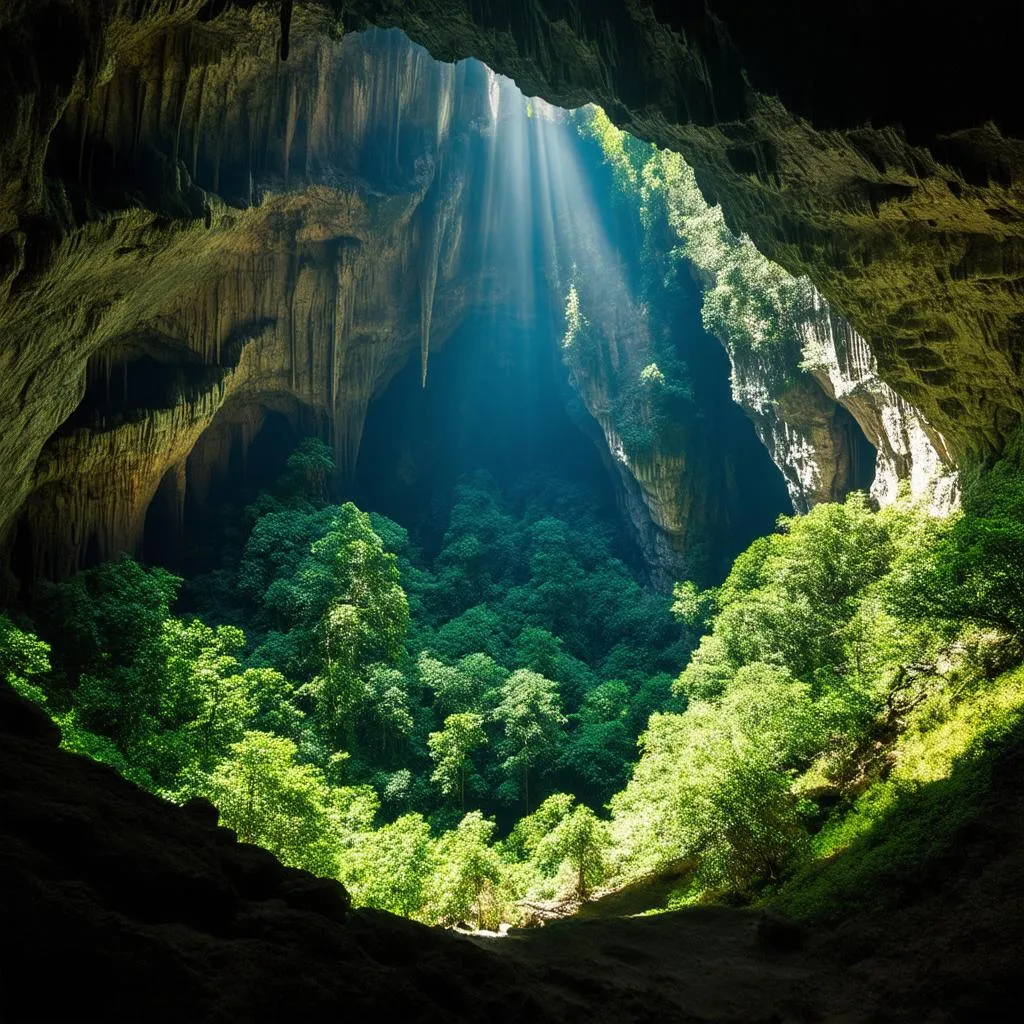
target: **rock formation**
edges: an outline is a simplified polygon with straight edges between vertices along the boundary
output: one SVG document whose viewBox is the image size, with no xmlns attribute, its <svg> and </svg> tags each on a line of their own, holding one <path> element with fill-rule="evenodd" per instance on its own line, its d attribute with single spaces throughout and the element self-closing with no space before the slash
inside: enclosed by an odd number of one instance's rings
<svg viewBox="0 0 1024 1024">
<path fill-rule="evenodd" d="M 486 280 L 459 272 L 464 255 L 454 217 L 467 213 L 454 199 L 466 172 L 465 134 L 486 94 L 464 82 L 480 66 L 441 66 L 396 34 L 365 40 L 332 41 L 310 32 L 293 41 L 290 62 L 275 75 L 270 41 L 249 25 L 248 49 L 222 46 L 215 32 L 179 27 L 152 43 L 157 53 L 132 51 L 89 94 L 74 98 L 54 135 L 52 160 L 73 149 L 80 160 L 71 184 L 57 183 L 69 225 L 44 273 L 21 276 L 5 308 L 4 464 L 14 485 L 3 493 L 4 521 L 25 501 L 35 572 L 64 574 L 90 552 L 97 558 L 136 548 L 148 505 L 165 477 L 172 489 L 187 482 L 186 461 L 200 435 L 217 417 L 258 423 L 262 408 L 277 405 L 305 419 L 332 441 L 343 469 L 354 460 L 367 403 L 404 362 L 411 348 L 441 343 Z M 132 192 L 139 176 L 153 187 L 149 195 Z"/>
<path fill-rule="evenodd" d="M 901 482 L 906 481 L 911 497 L 927 502 L 936 513 L 948 512 L 958 499 L 958 488 L 952 454 L 944 437 L 924 420 L 921 414 L 879 378 L 875 360 L 868 342 L 816 294 L 817 316 L 807 322 L 803 331 L 802 363 L 827 396 L 851 415 L 875 450 L 875 464 L 870 493 L 879 505 L 890 504 L 898 495 Z"/>
<path fill-rule="evenodd" d="M 843 318 L 837 315 L 817 291 L 813 291 L 813 313 L 799 325 L 784 345 L 741 351 L 726 342 L 731 364 L 734 399 L 748 412 L 758 434 L 784 477 L 795 511 L 805 512 L 819 502 L 839 500 L 852 489 L 867 489 L 879 505 L 891 504 L 899 495 L 901 482 L 906 482 L 911 496 L 930 505 L 936 513 L 949 512 L 959 498 L 953 458 L 944 437 L 925 422 L 921 414 L 879 378 L 874 357 L 866 340 Z"/>
<path fill-rule="evenodd" d="M 0 117 L 0 419 L 0 458 L 9 480 L 0 499 L 0 524 L 7 537 L 24 506 L 35 571 L 58 572 L 136 542 L 148 503 L 159 488 L 173 506 L 194 441 L 217 417 L 252 426 L 269 406 L 283 407 L 335 440 L 342 465 L 354 458 L 365 404 L 417 347 L 423 364 L 482 289 L 490 302 L 501 283 L 464 274 L 465 148 L 486 132 L 488 85 L 465 83 L 475 65 L 438 66 L 400 41 L 372 56 L 338 37 L 369 24 L 400 27 L 442 59 L 476 55 L 532 92 L 564 105 L 599 101 L 617 123 L 684 154 L 734 226 L 794 273 L 807 274 L 867 343 L 870 355 L 840 330 L 834 360 L 810 337 L 822 393 L 802 385 L 754 420 L 787 474 L 798 508 L 850 486 L 853 423 L 828 400 L 833 394 L 882 452 L 885 497 L 926 437 L 947 464 L 997 452 L 1024 410 L 1016 347 L 1021 311 L 1021 123 L 1006 80 L 1019 10 L 1005 11 L 985 55 L 963 54 L 958 41 L 969 27 L 981 32 L 995 3 L 975 5 L 958 20 L 916 19 L 912 6 L 809 13 L 795 0 L 752 13 L 735 0 L 682 8 L 661 4 L 518 4 L 349 2 L 290 4 L 286 46 L 278 12 L 250 2 L 26 0 L 0 12 L 0 72 L 8 95 Z M 686 499 L 671 493 L 681 465 L 630 466 L 661 543 L 678 553 Z M 873 68 L 852 91 L 832 72 L 839 60 L 847 70 Z M 737 368 L 743 387 L 757 376 Z"/>
</svg>

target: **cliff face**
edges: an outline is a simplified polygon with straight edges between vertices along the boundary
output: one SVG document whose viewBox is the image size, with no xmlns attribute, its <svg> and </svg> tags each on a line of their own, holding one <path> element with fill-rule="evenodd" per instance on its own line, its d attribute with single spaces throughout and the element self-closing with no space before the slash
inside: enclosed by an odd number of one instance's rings
<svg viewBox="0 0 1024 1024">
<path fill-rule="evenodd" d="M 911 496 L 927 503 L 937 513 L 948 512 L 958 501 L 958 488 L 953 457 L 946 439 L 923 419 L 922 414 L 879 378 L 875 359 L 867 341 L 843 319 L 835 314 L 818 294 L 816 298 L 817 316 L 806 323 L 802 332 L 802 363 L 827 396 L 849 413 L 875 450 L 874 474 L 869 493 L 881 505 L 890 504 L 896 497 L 904 480 Z"/>
<path fill-rule="evenodd" d="M 1015 88 L 1016 44 L 1024 27 L 1024 7 L 984 0 L 945 18 L 927 3 L 810 5 L 800 0 L 758 5 L 732 0 L 683 5 L 605 2 L 576 7 L 549 0 L 512 5 L 449 0 L 444 20 L 429 17 L 425 5 L 380 3 L 350 6 L 350 13 L 401 26 L 440 58 L 471 53 L 517 80 L 524 90 L 567 105 L 598 101 L 617 124 L 686 156 L 708 198 L 720 200 L 732 225 L 750 234 L 763 252 L 797 275 L 807 274 L 871 346 L 879 376 L 943 435 L 957 460 L 997 452 L 1021 419 L 1024 397 L 1019 359 L 1024 240 L 1024 128 Z"/>
<path fill-rule="evenodd" d="M 784 345 L 751 350 L 725 344 L 732 364 L 733 397 L 746 411 L 785 480 L 795 509 L 802 513 L 820 502 L 840 500 L 853 489 L 867 489 L 880 506 L 894 502 L 904 481 L 911 496 L 928 504 L 937 514 L 951 510 L 958 498 L 954 461 L 945 438 L 878 376 L 876 362 L 867 341 L 814 291 L 812 315 L 798 324 Z"/>
</svg>

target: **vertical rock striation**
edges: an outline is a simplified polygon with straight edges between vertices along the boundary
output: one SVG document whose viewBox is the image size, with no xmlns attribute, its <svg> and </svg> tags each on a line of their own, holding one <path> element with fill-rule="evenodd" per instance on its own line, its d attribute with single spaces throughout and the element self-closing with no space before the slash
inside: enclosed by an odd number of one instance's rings
<svg viewBox="0 0 1024 1024">
<path fill-rule="evenodd" d="M 13 482 L 0 501 L 0 523 L 8 527 L 23 506 L 24 544 L 34 553 L 32 572 L 66 573 L 87 557 L 105 557 L 138 546 L 147 507 L 164 478 L 187 479 L 181 468 L 198 438 L 225 407 L 233 418 L 258 417 L 260 407 L 282 403 L 333 442 L 342 472 L 354 466 L 367 404 L 405 361 L 412 347 L 442 343 L 474 299 L 477 282 L 463 268 L 461 188 L 469 172 L 466 140 L 486 99 L 471 79 L 478 67 L 441 65 L 395 32 L 332 41 L 312 32 L 293 38 L 288 66 L 276 70 L 258 16 L 237 12 L 215 30 L 173 24 L 162 38 L 135 41 L 92 90 L 74 95 L 53 135 L 52 165 L 79 163 L 81 177 L 61 189 L 65 232 L 35 276 L 24 274 L 0 314 L 6 332 L 0 400 L 5 426 L 0 454 Z M 86 387 L 87 368 L 106 367 L 115 387 Z"/>
<path fill-rule="evenodd" d="M 812 353 L 812 376 L 795 374 L 803 351 L 783 367 L 787 387 L 776 390 L 775 365 L 760 352 L 733 359 L 736 390 L 783 471 L 797 508 L 840 495 L 858 481 L 856 423 L 881 452 L 875 495 L 887 501 L 900 475 L 923 494 L 938 462 L 998 449 L 1021 413 L 1013 340 L 1019 316 L 1017 142 L 995 127 L 935 126 L 852 128 L 838 112 L 828 130 L 817 128 L 801 93 L 774 98 L 759 47 L 725 0 L 680 19 L 659 5 L 626 10 L 604 2 L 571 12 L 542 0 L 523 5 L 348 3 L 341 19 L 332 5 L 295 4 L 284 61 L 276 11 L 244 2 L 224 6 L 191 0 L 24 3 L 0 11 L 0 73 L 8 88 L 0 118 L 0 458 L 10 484 L 0 494 L 0 534 L 8 535 L 21 508 L 31 549 L 58 572 L 94 553 L 132 546 L 153 495 L 190 479 L 181 466 L 196 438 L 217 421 L 255 424 L 265 408 L 280 407 L 332 439 L 343 469 L 356 459 L 366 404 L 417 348 L 425 375 L 429 356 L 474 304 L 508 301 L 501 261 L 482 260 L 467 225 L 488 185 L 470 178 L 470 163 L 497 160 L 495 82 L 478 64 L 439 65 L 395 33 L 339 36 L 367 19 L 400 25 L 444 57 L 478 54 L 555 101 L 602 101 L 616 121 L 685 153 L 732 220 L 793 271 L 809 273 L 865 333 L 870 353 L 828 314 L 793 345 Z M 608 340 L 609 373 L 577 387 L 629 478 L 627 503 L 663 572 L 724 514 L 735 479 L 698 503 L 715 452 L 697 442 L 642 451 L 609 410 L 644 369 L 649 353 L 613 316 L 596 313 Z M 90 383 L 90 365 L 144 383 L 186 373 L 182 386 L 103 402 Z M 570 245 L 542 270 L 560 302 L 576 247 Z M 752 88 L 742 73 L 749 55 L 755 73 Z M 641 429 L 645 398 L 633 401 Z"/>
<path fill-rule="evenodd" d="M 949 511 L 959 499 L 953 458 L 944 437 L 924 420 L 922 414 L 879 378 L 874 357 L 865 339 L 812 288 L 810 313 L 781 344 L 765 342 L 755 348 L 722 341 L 731 361 L 733 397 L 745 410 L 785 480 L 794 508 L 801 513 L 822 502 L 840 500 L 853 489 L 866 489 L 880 506 L 895 501 L 905 480 L 911 497 L 928 503 L 937 514 Z"/>
<path fill-rule="evenodd" d="M 879 378 L 875 360 L 868 342 L 829 307 L 820 294 L 815 293 L 816 317 L 806 322 L 802 331 L 802 364 L 830 399 L 849 412 L 875 450 L 875 466 L 870 492 L 879 505 L 890 504 L 898 495 L 901 483 L 905 481 L 912 498 L 928 503 L 936 513 L 946 513 L 957 503 L 958 491 L 952 455 L 944 437 L 924 420 L 923 415 Z"/>
</svg>

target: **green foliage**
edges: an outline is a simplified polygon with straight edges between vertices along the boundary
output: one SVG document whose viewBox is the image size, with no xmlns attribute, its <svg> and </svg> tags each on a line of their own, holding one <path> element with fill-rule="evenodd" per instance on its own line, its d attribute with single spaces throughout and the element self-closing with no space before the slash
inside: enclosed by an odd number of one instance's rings
<svg viewBox="0 0 1024 1024">
<path fill-rule="evenodd" d="M 673 589 L 673 602 L 671 608 L 672 614 L 681 622 L 690 627 L 703 629 L 716 609 L 716 594 L 714 590 L 700 590 L 692 580 L 676 583 Z"/>
<path fill-rule="evenodd" d="M 497 854 L 491 845 L 495 830 L 495 823 L 484 818 L 477 810 L 466 815 L 455 829 L 444 834 L 436 845 L 438 866 L 432 881 L 432 892 L 429 899 L 430 915 L 433 920 L 447 924 L 474 921 L 478 927 L 498 924 L 485 918 L 484 894 L 488 883 L 495 885 L 501 881 L 501 864 Z"/>
<path fill-rule="evenodd" d="M 427 889 L 436 867 L 436 845 L 431 836 L 429 825 L 420 814 L 407 814 L 378 829 L 363 833 L 352 852 L 346 855 L 341 876 L 358 904 L 412 917 L 419 914 L 427 899 Z"/>
<path fill-rule="evenodd" d="M 514 496 L 500 494 L 491 479 L 477 474 L 458 486 L 443 544 L 432 562 L 423 562 L 404 529 L 384 518 L 325 501 L 332 462 L 324 445 L 311 441 L 295 451 L 276 486 L 249 506 L 237 570 L 216 572 L 189 593 L 204 595 L 206 621 L 171 614 L 180 580 L 127 559 L 88 571 L 52 588 L 38 612 L 46 636 L 55 644 L 52 669 L 46 643 L 0 618 L 0 669 L 23 692 L 45 703 L 62 727 L 65 746 L 110 764 L 139 784 L 174 799 L 203 794 L 217 802 L 225 824 L 294 865 L 343 878 L 358 902 L 437 923 L 490 922 L 515 914 L 511 901 L 530 892 L 587 891 L 604 876 L 607 827 L 572 796 L 550 796 L 553 786 L 566 785 L 597 806 L 625 781 L 636 736 L 650 711 L 671 701 L 668 673 L 684 640 L 661 598 L 643 591 L 612 551 L 613 536 L 585 493 L 555 481 L 530 481 Z M 543 800 L 531 837 L 497 845 L 497 829 L 515 828 L 514 806 L 529 806 Z"/>
<path fill-rule="evenodd" d="M 404 530 L 349 506 L 317 506 L 315 474 L 299 473 L 298 492 L 257 501 L 239 577 L 251 630 L 175 618 L 169 610 L 179 581 L 126 559 L 53 587 L 41 612 L 54 646 L 52 669 L 46 643 L 0 618 L 0 668 L 11 683 L 52 709 L 68 747 L 102 759 L 151 789 L 175 795 L 209 794 L 241 838 L 265 845 L 288 862 L 345 879 L 359 902 L 439 923 L 496 924 L 520 898 L 586 897 L 611 875 L 621 879 L 670 866 L 688 868 L 690 895 L 790 892 L 796 913 L 828 916 L 856 883 L 876 901 L 889 859 L 905 867 L 935 822 L 929 786 L 972 794 L 983 776 L 970 767 L 981 736 L 1001 735 L 1018 719 L 1019 678 L 1002 677 L 997 706 L 982 704 L 977 680 L 1003 635 L 1019 633 L 1015 517 L 1024 512 L 1017 455 L 1013 449 L 991 472 L 968 483 L 963 514 L 943 523 L 906 503 L 876 513 L 860 495 L 779 522 L 779 532 L 750 546 L 718 589 L 678 584 L 671 612 L 689 628 L 707 630 L 673 687 L 668 670 L 690 651 L 664 602 L 644 593 L 609 549 L 607 536 L 574 497 L 554 490 L 517 510 L 482 476 L 460 485 L 445 539 L 433 563 L 417 565 Z M 612 796 L 610 824 L 590 810 Z M 640 732 L 640 758 L 628 775 L 632 746 Z M 516 823 L 508 810 L 516 804 L 528 813 Z"/>
<path fill-rule="evenodd" d="M 322 774 L 313 766 L 296 762 L 296 744 L 285 738 L 250 730 L 230 748 L 229 755 L 212 774 L 203 789 L 220 809 L 224 823 L 235 830 L 242 841 L 256 843 L 270 850 L 284 862 L 323 875 L 336 875 L 338 867 L 338 849 L 332 821 L 331 792 Z"/>
<path fill-rule="evenodd" d="M 524 861 L 533 859 L 540 843 L 570 812 L 574 803 L 574 796 L 564 793 L 556 793 L 549 796 L 531 813 L 520 818 L 505 841 L 504 845 L 505 851 L 515 859 Z"/>
<path fill-rule="evenodd" d="M 962 511 L 948 526 L 935 524 L 928 542 L 907 553 L 897 585 L 899 599 L 916 614 L 954 621 L 965 620 L 1006 631 L 1017 637 L 1024 635 L 1024 434 L 1017 433 L 1002 456 L 988 471 L 969 476 L 964 483 Z"/>
<path fill-rule="evenodd" d="M 811 858 L 775 901 L 782 911 L 801 919 L 835 923 L 858 908 L 882 911 L 899 905 L 922 886 L 927 886 L 932 873 L 944 870 L 966 831 L 984 835 L 991 831 L 991 820 L 1018 803 L 1016 775 L 1006 767 L 1020 758 L 1024 709 L 1024 673 L 1018 668 L 991 682 L 955 694 L 947 690 L 934 693 L 921 707 L 893 749 L 891 776 L 874 782 L 850 807 L 834 814 L 814 839 Z"/>
<path fill-rule="evenodd" d="M 707 621 L 709 628 L 675 686 L 689 703 L 684 715 L 653 715 L 630 783 L 612 802 L 615 835 L 627 873 L 639 873 L 672 864 L 690 865 L 698 891 L 746 891 L 784 879 L 806 857 L 812 829 L 830 803 L 852 797 L 865 774 L 878 771 L 875 737 L 897 728 L 894 718 L 916 684 L 908 683 L 908 671 L 929 678 L 950 632 L 935 620 L 908 620 L 897 596 L 908 558 L 915 557 L 942 530 L 922 510 L 906 505 L 874 513 L 859 494 L 840 504 L 818 506 L 805 516 L 781 519 L 779 533 L 756 542 L 738 559 L 723 586 L 707 594 L 688 584 L 676 587 L 674 612 L 688 622 Z"/>
<path fill-rule="evenodd" d="M 279 489 L 291 503 L 304 503 L 321 504 L 326 500 L 329 481 L 335 470 L 333 454 L 330 448 L 319 439 L 307 438 L 300 441 L 295 450 L 288 458 L 284 472 L 279 482 Z"/>
<path fill-rule="evenodd" d="M 547 757 L 557 746 L 561 726 L 566 722 L 561 712 L 556 683 L 528 669 L 518 669 L 501 686 L 501 700 L 494 713 L 496 719 L 503 724 L 505 738 L 502 748 L 505 758 L 502 767 L 521 789 L 527 811 L 529 811 L 529 772 L 540 760 Z"/>
<path fill-rule="evenodd" d="M 116 738 L 123 751 L 143 746 L 159 720 L 165 685 L 164 667 L 166 656 L 163 628 L 181 580 L 160 569 L 145 569 L 129 557 L 91 569 L 51 588 L 40 617 L 55 657 L 70 687 L 75 687 L 75 706 L 84 729 Z M 59 708 L 65 703 L 60 693 L 53 695 Z"/>
<path fill-rule="evenodd" d="M 41 684 L 50 671 L 49 646 L 30 633 L 25 632 L 16 627 L 6 615 L 0 615 L 0 676 L 22 696 L 41 704 L 47 702 L 46 694 Z"/>
<path fill-rule="evenodd" d="M 591 809 L 580 803 L 568 813 L 538 842 L 533 856 L 538 865 L 549 874 L 556 874 L 563 864 L 569 868 L 574 879 L 574 895 L 581 901 L 586 899 L 591 889 L 605 880 L 607 872 L 606 854 L 611 844 L 611 836 L 607 823 L 598 819 Z"/>
<path fill-rule="evenodd" d="M 44 640 L 0 616 L 0 671 L 20 692 L 44 704 L 60 724 L 65 747 L 107 762 L 141 785 L 173 797 L 207 794 L 244 841 L 261 843 L 291 864 L 344 879 L 358 902 L 436 923 L 494 925 L 515 918 L 517 899 L 587 898 L 600 884 L 667 868 L 687 870 L 687 898 L 775 896 L 800 916 L 834 919 L 845 904 L 887 906 L 905 876 L 946 848 L 985 798 L 998 745 L 1016 742 L 1024 700 L 1020 671 L 985 684 L 993 664 L 1019 655 L 1020 605 L 1016 519 L 1024 514 L 1019 456 L 1013 447 L 991 471 L 968 481 L 963 513 L 943 522 L 906 503 L 876 513 L 861 495 L 790 518 L 739 556 L 720 588 L 676 585 L 673 606 L 643 591 L 610 549 L 608 533 L 576 493 L 550 485 L 517 505 L 481 476 L 460 484 L 445 540 L 432 563 L 422 563 L 402 528 L 349 506 L 323 505 L 316 447 L 290 466 L 275 496 L 260 497 L 248 514 L 252 529 L 238 573 L 246 630 L 172 615 L 178 579 L 125 558 L 52 587 L 38 612 Z M 703 636 L 695 651 L 672 615 Z M 610 798 L 611 822 L 594 812 Z"/>
<path fill-rule="evenodd" d="M 402 659 L 409 618 L 408 602 L 400 581 L 397 556 L 386 548 L 368 516 L 351 504 L 323 507 L 301 503 L 258 509 L 239 569 L 239 590 L 250 598 L 257 644 L 253 660 L 303 684 L 298 692 L 310 705 L 316 738 L 322 747 L 352 746 L 369 698 L 376 698 L 368 717 L 375 718 L 382 752 L 389 738 L 406 734 L 411 727 L 406 685 L 385 670 Z M 402 541 L 392 530 L 391 543 Z M 295 470 L 290 461 L 286 477 Z"/>
<path fill-rule="evenodd" d="M 761 354 L 761 377 L 767 374 L 776 393 L 783 390 L 800 358 L 798 326 L 817 316 L 812 288 L 806 279 L 796 279 L 760 253 L 748 237 L 736 237 L 726 223 L 720 207 L 707 205 L 693 172 L 680 155 L 645 144 L 615 127 L 601 108 L 589 107 L 580 116 L 580 132 L 596 142 L 611 169 L 619 195 L 634 205 L 646 232 L 646 260 L 658 262 L 660 273 L 655 277 L 663 283 L 688 264 L 700 279 L 704 289 L 702 316 L 706 330 L 720 338 L 734 356 L 752 352 Z M 582 318 L 578 293 L 571 305 L 578 323 Z"/>
<path fill-rule="evenodd" d="M 445 796 L 458 793 L 461 808 L 465 811 L 465 782 L 470 753 L 488 742 L 483 727 L 483 716 L 472 713 L 462 713 L 448 716 L 441 731 L 432 733 L 428 736 L 428 748 L 435 765 L 431 779 L 438 784 Z"/>
</svg>

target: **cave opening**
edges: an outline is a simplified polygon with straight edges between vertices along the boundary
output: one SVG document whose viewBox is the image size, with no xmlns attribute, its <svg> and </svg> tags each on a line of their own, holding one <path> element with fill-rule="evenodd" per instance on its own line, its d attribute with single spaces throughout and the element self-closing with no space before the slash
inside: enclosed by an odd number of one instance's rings
<svg viewBox="0 0 1024 1024">
<path fill-rule="evenodd" d="M 964 581 L 995 578 L 1020 545 L 1000 515 L 1015 503 L 1013 452 L 971 494 L 960 519 L 945 438 L 884 378 L 875 354 L 890 335 L 863 336 L 808 278 L 787 272 L 732 223 L 758 224 L 762 202 L 794 268 L 819 243 L 851 281 L 862 252 L 830 247 L 791 211 L 785 150 L 739 123 L 696 136 L 676 126 L 700 166 L 620 130 L 600 107 L 561 110 L 472 59 L 443 65 L 397 31 L 345 32 L 323 12 L 296 28 L 289 60 L 266 65 L 266 31 L 244 60 L 225 59 L 252 17 L 246 5 L 207 4 L 197 30 L 160 37 L 159 74 L 110 58 L 59 119 L 45 161 L 49 199 L 70 232 L 68 270 L 37 305 L 76 311 L 49 383 L 39 368 L 20 381 L 26 443 L 6 566 L 29 596 L 0 619 L 3 671 L 63 730 L 63 743 L 182 808 L 172 822 L 198 832 L 213 884 L 160 882 L 135 897 L 142 918 L 229 934 L 240 906 L 317 913 L 360 937 L 402 926 L 349 904 L 484 936 L 575 914 L 616 917 L 719 902 L 731 937 L 747 926 L 735 907 L 779 907 L 817 929 L 853 905 L 899 906 L 905 892 L 888 867 L 927 831 L 946 856 L 969 812 L 940 821 L 944 799 L 966 808 L 1020 728 L 1019 608 L 996 587 L 967 594 Z M 842 200 L 866 218 L 907 206 L 917 187 L 885 179 L 896 132 L 834 162 L 866 175 Z M 759 917 L 757 963 L 808 948 L 803 927 Z M 965 156 L 953 162 L 970 190 L 1013 182 Z M 121 862 L 95 857 L 99 893 L 118 890 Z M 583 30 L 560 20 L 556 33 L 524 29 L 533 42 Z M 885 323 L 917 331 L 909 303 Z M 613 110 L 631 124 L 641 91 Z M 103 800 L 114 773 L 89 777 Z M 596 54 L 617 32 L 604 22 Z"/>
<path fill-rule="evenodd" d="M 428 553 L 438 550 L 447 527 L 453 489 L 460 478 L 481 470 L 492 476 L 501 490 L 521 503 L 550 476 L 578 484 L 596 495 L 603 515 L 612 523 L 616 518 L 614 481 L 602 459 L 598 445 L 585 433 L 587 415 L 563 378 L 553 340 L 559 327 L 554 317 L 544 316 L 541 323 L 523 321 L 495 309 L 472 317 L 457 330 L 441 352 L 431 355 L 429 386 L 421 387 L 420 367 L 411 361 L 369 406 L 353 480 L 344 490 L 359 506 L 384 514 L 407 527 Z"/>
</svg>

